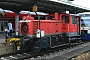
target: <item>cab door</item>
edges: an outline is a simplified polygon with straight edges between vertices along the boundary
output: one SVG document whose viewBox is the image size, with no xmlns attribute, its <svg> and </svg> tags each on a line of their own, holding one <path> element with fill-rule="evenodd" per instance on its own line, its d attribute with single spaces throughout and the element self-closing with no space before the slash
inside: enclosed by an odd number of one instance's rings
<svg viewBox="0 0 90 60">
<path fill-rule="evenodd" d="M 0 32 L 3 32 L 4 30 L 4 21 L 0 21 Z"/>
<path fill-rule="evenodd" d="M 73 15 L 71 19 L 70 30 L 71 36 L 75 36 L 78 35 L 79 31 L 79 26 L 78 17 L 74 16 Z"/>
<path fill-rule="evenodd" d="M 68 28 L 69 30 L 68 24 L 69 26 L 69 21 L 70 19 L 68 13 L 67 15 L 65 14 L 64 16 L 64 13 L 61 17 L 63 22 L 62 27 L 62 32 L 67 33 L 68 33 Z"/>
<path fill-rule="evenodd" d="M 4 32 L 5 27 L 9 26 L 8 25 L 8 21 L 5 21 L 1 20 L 0 23 L 0 32 Z"/>
</svg>

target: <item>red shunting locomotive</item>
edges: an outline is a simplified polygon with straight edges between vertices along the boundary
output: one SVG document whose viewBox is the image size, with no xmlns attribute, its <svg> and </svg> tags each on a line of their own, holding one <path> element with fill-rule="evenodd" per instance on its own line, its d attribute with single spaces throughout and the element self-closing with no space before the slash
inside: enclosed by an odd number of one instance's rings
<svg viewBox="0 0 90 60">
<path fill-rule="evenodd" d="M 28 18 L 27 20 L 27 18 L 24 20 L 20 20 L 19 23 L 19 35 L 23 36 L 23 38 L 22 36 L 20 40 L 21 44 L 21 49 L 30 50 L 32 50 L 34 52 L 38 52 L 42 49 L 47 48 L 52 48 L 57 47 L 62 45 L 71 43 L 72 42 L 76 42 L 81 40 L 79 40 L 80 38 L 80 17 L 78 16 L 73 16 L 69 14 L 61 13 L 59 13 L 55 12 L 54 14 L 50 14 L 45 16 L 46 15 L 40 15 L 42 16 L 38 15 L 32 17 L 34 18 Z"/>
</svg>

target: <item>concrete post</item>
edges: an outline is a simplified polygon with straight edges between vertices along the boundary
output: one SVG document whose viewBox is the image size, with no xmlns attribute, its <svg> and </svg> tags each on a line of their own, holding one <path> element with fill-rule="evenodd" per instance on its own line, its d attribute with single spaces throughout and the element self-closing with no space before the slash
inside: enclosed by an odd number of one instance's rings
<svg viewBox="0 0 90 60">
<path fill-rule="evenodd" d="M 19 20 L 19 16 L 16 12 L 15 19 L 15 34 L 18 35 L 18 24 Z"/>
</svg>

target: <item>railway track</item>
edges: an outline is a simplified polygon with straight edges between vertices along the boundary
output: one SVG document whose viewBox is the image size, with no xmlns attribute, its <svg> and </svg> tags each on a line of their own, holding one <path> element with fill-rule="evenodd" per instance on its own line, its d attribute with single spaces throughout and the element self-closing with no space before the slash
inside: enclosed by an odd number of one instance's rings
<svg viewBox="0 0 90 60">
<path fill-rule="evenodd" d="M 80 42 L 82 43 L 78 43 L 74 44 L 76 43 L 69 45 L 67 45 L 56 48 L 50 49 L 45 52 L 41 52 L 38 54 L 34 54 L 30 52 L 24 51 L 18 51 L 6 54 L 2 55 L 0 55 L 0 60 L 27 60 L 34 59 L 32 60 L 37 59 L 37 60 L 41 59 L 45 59 L 49 58 L 47 59 L 54 58 L 56 56 L 61 55 L 76 49 L 82 48 L 86 46 L 90 45 L 90 42 Z"/>
</svg>

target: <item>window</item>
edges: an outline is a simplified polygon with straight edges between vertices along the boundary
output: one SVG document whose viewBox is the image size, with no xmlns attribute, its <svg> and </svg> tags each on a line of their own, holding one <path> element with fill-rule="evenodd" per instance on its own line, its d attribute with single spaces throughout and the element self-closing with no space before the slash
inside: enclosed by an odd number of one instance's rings
<svg viewBox="0 0 90 60">
<path fill-rule="evenodd" d="M 69 23 L 69 16 L 63 15 L 62 16 L 62 20 L 66 21 L 65 22 L 65 23 Z"/>
<path fill-rule="evenodd" d="M 48 16 L 47 19 L 52 20 L 54 19 L 54 16 Z"/>
<path fill-rule="evenodd" d="M 90 15 L 90 14 L 82 14 L 81 17 L 89 17 Z"/>
<path fill-rule="evenodd" d="M 82 27 L 86 27 L 90 26 L 90 19 L 81 19 L 81 25 Z"/>
<path fill-rule="evenodd" d="M 72 24 L 78 24 L 78 17 L 72 16 Z"/>
</svg>

